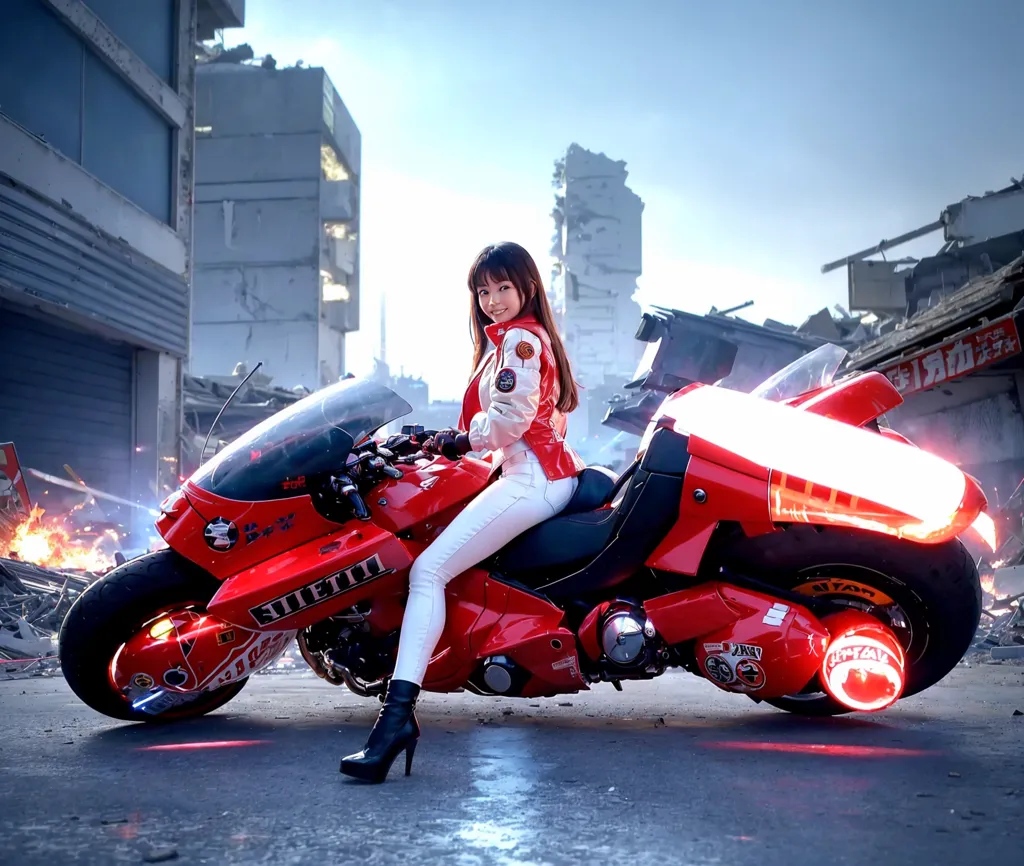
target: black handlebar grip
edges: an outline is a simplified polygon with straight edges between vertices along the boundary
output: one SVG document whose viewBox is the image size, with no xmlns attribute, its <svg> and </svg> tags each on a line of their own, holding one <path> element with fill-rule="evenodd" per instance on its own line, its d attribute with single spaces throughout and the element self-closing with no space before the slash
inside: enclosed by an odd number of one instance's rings
<svg viewBox="0 0 1024 866">
<path fill-rule="evenodd" d="M 352 492 L 347 494 L 349 500 L 355 517 L 360 520 L 365 521 L 370 519 L 370 512 L 362 496 L 357 492 Z"/>
</svg>

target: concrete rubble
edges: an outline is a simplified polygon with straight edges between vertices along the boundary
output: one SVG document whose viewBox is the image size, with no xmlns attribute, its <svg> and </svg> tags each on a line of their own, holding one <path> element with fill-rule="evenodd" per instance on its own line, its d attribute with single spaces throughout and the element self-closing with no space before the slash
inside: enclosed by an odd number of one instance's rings
<svg viewBox="0 0 1024 866">
<path fill-rule="evenodd" d="M 58 571 L 15 560 L 0 558 L 0 680 L 28 677 L 60 675 L 57 638 L 61 624 L 72 604 L 85 589 L 102 575 L 97 573 Z M 304 662 L 294 641 L 280 659 L 262 673 L 286 673 L 304 668 Z"/>
<path fill-rule="evenodd" d="M 58 672 L 56 636 L 64 617 L 74 601 L 99 575 L 56 571 L 9 559 L 0 559 L 0 679 L 22 676 L 41 676 Z"/>
<path fill-rule="evenodd" d="M 990 562 L 985 556 L 979 560 L 979 571 L 982 576 L 984 613 L 975 642 L 964 661 L 978 660 L 979 656 L 993 661 L 1024 660 L 1024 480 L 993 515 L 1000 543 Z"/>
<path fill-rule="evenodd" d="M 984 609 L 982 619 L 974 642 L 960 664 L 1011 661 L 1024 661 L 1024 592 L 1011 598 L 992 599 Z"/>
</svg>

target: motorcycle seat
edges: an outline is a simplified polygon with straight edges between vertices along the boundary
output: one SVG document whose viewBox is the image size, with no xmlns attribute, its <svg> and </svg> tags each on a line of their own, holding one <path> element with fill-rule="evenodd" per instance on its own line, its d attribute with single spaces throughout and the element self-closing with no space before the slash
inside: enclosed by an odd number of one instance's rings
<svg viewBox="0 0 1024 866">
<path fill-rule="evenodd" d="M 488 563 L 493 568 L 509 575 L 515 575 L 518 581 L 528 580 L 530 586 L 538 586 L 547 576 L 560 576 L 593 559 L 606 546 L 615 525 L 615 510 L 603 508 L 613 493 L 618 478 L 612 471 L 601 467 L 588 467 L 579 474 L 577 489 L 563 511 L 529 530 L 511 542 Z"/>
<path fill-rule="evenodd" d="M 689 459 L 687 438 L 668 429 L 657 430 L 645 455 L 616 481 L 594 467 L 581 474 L 576 505 L 597 503 L 591 510 L 571 513 L 569 508 L 523 533 L 482 564 L 499 580 L 504 579 L 553 598 L 575 597 L 608 589 L 633 575 L 675 523 L 679 510 L 684 478 Z M 609 499 L 613 500 L 611 508 L 603 507 Z"/>
<path fill-rule="evenodd" d="M 531 588 L 537 588 L 551 579 L 556 579 L 574 571 L 592 561 L 607 545 L 617 524 L 616 509 L 603 509 L 568 515 L 563 513 L 536 526 L 521 535 L 500 551 L 488 565 L 491 569 Z"/>
</svg>

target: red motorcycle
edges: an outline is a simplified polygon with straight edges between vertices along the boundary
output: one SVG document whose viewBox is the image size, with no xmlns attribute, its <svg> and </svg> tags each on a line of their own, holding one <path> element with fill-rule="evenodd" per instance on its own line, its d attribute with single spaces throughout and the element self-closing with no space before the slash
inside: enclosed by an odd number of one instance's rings
<svg viewBox="0 0 1024 866">
<path fill-rule="evenodd" d="M 944 460 L 916 448 L 878 420 L 902 399 L 885 377 L 874 372 L 833 381 L 846 352 L 826 345 L 792 364 L 750 395 L 695 383 L 667 397 L 642 440 L 636 461 L 619 476 L 598 468 L 585 469 L 569 507 L 453 581 L 447 588 L 447 625 L 426 673 L 425 690 L 532 698 L 579 692 L 600 681 L 650 679 L 676 666 L 708 679 L 720 688 L 791 711 L 816 715 L 880 710 L 941 680 L 965 654 L 980 620 L 981 592 L 977 567 L 957 536 L 971 528 L 994 547 L 986 498 L 977 482 Z M 221 707 L 296 640 L 303 657 L 320 678 L 364 696 L 383 696 L 394 662 L 412 560 L 492 478 L 490 462 L 469 457 L 453 462 L 424 451 L 420 427 L 380 440 L 372 435 L 411 410 L 383 384 L 350 379 L 313 394 L 258 425 L 209 461 L 162 504 L 156 525 L 169 548 L 128 561 L 95 583 L 75 602 L 60 630 L 60 657 L 67 683 L 85 704 L 113 718 L 144 721 L 191 718 Z"/>
</svg>

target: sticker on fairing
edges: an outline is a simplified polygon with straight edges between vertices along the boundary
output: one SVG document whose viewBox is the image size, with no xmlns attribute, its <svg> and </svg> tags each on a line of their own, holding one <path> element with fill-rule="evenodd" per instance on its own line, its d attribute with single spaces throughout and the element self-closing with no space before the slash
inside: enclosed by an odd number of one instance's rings
<svg viewBox="0 0 1024 866">
<path fill-rule="evenodd" d="M 737 687 L 746 690 L 757 691 L 764 687 L 766 680 L 765 672 L 762 666 L 757 662 L 748 658 L 740 661 L 736 664 L 735 669 L 736 676 L 738 680 Z"/>
<path fill-rule="evenodd" d="M 499 371 L 496 377 L 496 386 L 497 390 L 503 393 L 510 393 L 516 388 L 516 376 L 513 370 L 506 368 Z"/>
</svg>

